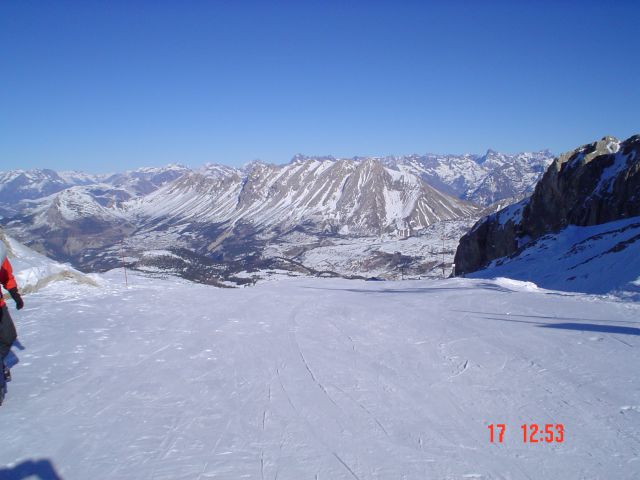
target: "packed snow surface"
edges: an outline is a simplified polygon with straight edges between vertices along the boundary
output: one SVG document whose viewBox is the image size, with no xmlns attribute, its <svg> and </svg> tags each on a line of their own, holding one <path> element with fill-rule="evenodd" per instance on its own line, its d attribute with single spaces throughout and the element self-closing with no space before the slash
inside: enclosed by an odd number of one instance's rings
<svg viewBox="0 0 640 480">
<path fill-rule="evenodd" d="M 632 479 L 640 476 L 640 304 L 599 297 L 542 290 L 529 283 L 506 280 L 454 279 L 443 281 L 367 282 L 337 279 L 277 278 L 243 289 L 218 289 L 174 279 L 130 278 L 126 288 L 120 271 L 102 275 L 100 288 L 61 282 L 26 297 L 23 311 L 11 310 L 18 327 L 22 349 L 14 346 L 13 379 L 1 410 L 3 446 L 0 450 L 0 479 L 20 471 L 53 469 L 64 479 L 418 479 L 574 479 L 581 478 Z M 565 434 L 563 443 L 524 443 L 520 424 L 563 424 Z M 489 424 L 506 424 L 504 442 L 490 442 Z"/>
<path fill-rule="evenodd" d="M 640 290 L 635 282 L 640 272 L 640 216 L 592 226 L 569 226 L 559 232 L 541 237 L 510 257 L 495 260 L 485 269 L 469 275 L 476 278 L 486 278 L 505 277 L 533 282 L 541 287 L 584 292 L 595 294 L 615 293 L 620 296 L 640 300 Z"/>
</svg>

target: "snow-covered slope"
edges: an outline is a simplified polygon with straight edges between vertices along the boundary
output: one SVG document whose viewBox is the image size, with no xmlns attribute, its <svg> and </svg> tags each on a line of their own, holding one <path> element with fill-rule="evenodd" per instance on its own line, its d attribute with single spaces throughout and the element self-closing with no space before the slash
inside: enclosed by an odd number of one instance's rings
<svg viewBox="0 0 640 480">
<path fill-rule="evenodd" d="M 4 441 L 0 453 L 0 478 L 26 478 L 25 473 L 57 473 L 66 480 L 175 479 L 405 479 L 599 479 L 636 480 L 640 458 L 640 378 L 635 367 L 640 363 L 640 305 L 540 290 L 521 282 L 456 279 L 445 281 L 366 282 L 331 279 L 273 280 L 252 288 L 223 290 L 177 280 L 163 281 L 135 277 L 126 289 L 120 272 L 106 274 L 103 289 L 75 286 L 49 288 L 27 297 L 25 309 L 13 313 L 22 344 L 4 405 L 0 409 Z M 521 424 L 553 425 L 554 442 L 524 443 Z M 490 424 L 507 426 L 502 443 L 490 440 Z M 564 438 L 559 443 L 556 425 L 564 426 Z"/>
<path fill-rule="evenodd" d="M 475 278 L 507 277 L 527 281 L 531 281 L 542 287 L 555 289 L 593 293 L 605 293 L 614 292 L 624 296 L 630 295 L 640 300 L 640 216 L 629 219 L 586 227 L 572 225 L 555 234 L 543 236 L 525 249 L 511 257 L 493 261 L 487 268 L 470 275 Z"/>
<path fill-rule="evenodd" d="M 30 294 L 52 283 L 63 281 L 71 281 L 82 284 L 97 286 L 95 280 L 90 276 L 84 274 L 67 265 L 56 262 L 38 253 L 5 234 L 0 229 L 0 241 L 6 246 L 15 278 L 20 290 L 24 294 Z"/>
<path fill-rule="evenodd" d="M 260 163 L 252 165 L 243 177 L 236 170 L 212 176 L 197 174 L 186 176 L 142 199 L 132 209 L 138 217 L 169 218 L 182 222 L 232 223 L 247 222 L 258 228 L 291 228 L 305 224 L 319 231 L 324 231 L 370 235 L 411 227 L 418 230 L 438 221 L 469 216 L 478 211 L 475 207 L 443 194 L 426 184 L 413 174 L 396 172 L 373 160 L 361 161 L 333 161 L 301 160 L 282 166 L 268 165 Z"/>
</svg>

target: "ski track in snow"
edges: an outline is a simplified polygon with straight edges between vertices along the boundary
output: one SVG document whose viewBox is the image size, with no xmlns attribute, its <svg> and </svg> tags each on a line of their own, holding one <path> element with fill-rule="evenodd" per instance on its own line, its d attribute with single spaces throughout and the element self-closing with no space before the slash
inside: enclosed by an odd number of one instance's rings
<svg viewBox="0 0 640 480">
<path fill-rule="evenodd" d="M 24 350 L 12 349 L 18 360 L 4 405 L 0 409 L 4 440 L 0 455 L 0 474 L 27 461 L 49 460 L 62 479 L 322 479 L 439 479 L 638 478 L 640 474 L 640 348 L 640 304 L 578 294 L 565 295 L 515 282 L 463 279 L 440 281 L 369 282 L 334 279 L 275 279 L 244 289 L 218 289 L 175 279 L 151 279 L 133 275 L 129 289 L 123 286 L 120 271 L 102 275 L 99 288 L 62 282 L 26 297 L 23 311 L 12 311 Z M 567 439 L 562 443 L 523 443 L 520 424 L 563 423 Z M 488 424 L 506 423 L 505 442 L 490 444 Z"/>
</svg>

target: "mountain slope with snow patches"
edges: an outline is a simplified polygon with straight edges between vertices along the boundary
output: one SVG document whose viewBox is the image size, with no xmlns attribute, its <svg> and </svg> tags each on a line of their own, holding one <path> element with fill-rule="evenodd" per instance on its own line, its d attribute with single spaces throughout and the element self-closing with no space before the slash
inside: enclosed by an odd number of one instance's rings
<svg viewBox="0 0 640 480">
<path fill-rule="evenodd" d="M 240 170 L 206 164 L 199 172 L 187 172 L 143 195 L 124 184 L 103 184 L 71 187 L 43 198 L 24 201 L 22 213 L 9 219 L 7 227 L 14 235 L 56 258 L 71 262 L 86 270 L 106 270 L 120 262 L 123 244 L 135 266 L 144 256 L 147 249 L 163 250 L 178 249 L 187 250 L 206 263 L 213 260 L 228 265 L 233 269 L 266 268 L 275 260 L 267 256 L 258 265 L 246 259 L 264 253 L 267 246 L 277 243 L 289 245 L 291 236 L 300 233 L 308 236 L 310 247 L 329 237 L 363 239 L 384 235 L 412 235 L 438 222 L 465 219 L 476 214 L 478 207 L 438 191 L 412 173 L 391 168 L 375 160 L 312 160 L 300 158 L 288 164 L 279 166 L 255 162 Z M 363 270 L 351 274 L 368 275 Z"/>
<path fill-rule="evenodd" d="M 423 156 L 414 155 L 395 159 L 391 164 L 404 171 L 409 171 L 418 175 L 428 183 L 443 191 L 476 204 L 484 206 L 506 199 L 523 197 L 531 193 L 536 184 L 554 157 L 548 150 L 537 152 L 526 152 L 515 154 L 506 154 L 488 150 L 485 155 L 436 155 L 430 154 Z"/>
<path fill-rule="evenodd" d="M 640 275 L 640 265 L 635 259 L 640 257 L 638 224 L 640 212 L 640 135 L 635 135 L 623 141 L 610 137 L 582 146 L 557 158 L 547 170 L 530 197 L 483 218 L 461 239 L 455 257 L 458 272 L 467 274 L 487 268 L 520 278 L 538 279 L 542 285 L 573 290 L 602 293 L 612 290 L 633 288 L 633 284 Z M 490 275 L 489 271 L 478 275 Z"/>
<path fill-rule="evenodd" d="M 443 194 L 434 189 L 412 174 L 403 174 L 387 168 L 375 161 L 354 162 L 350 161 L 322 162 L 307 160 L 280 166 L 255 164 L 244 178 L 235 172 L 213 178 L 200 174 L 186 176 L 145 198 L 136 206 L 138 215 L 173 217 L 180 221 L 191 220 L 199 222 L 218 223 L 250 222 L 258 228 L 290 228 L 300 225 L 314 225 L 318 231 L 341 231 L 364 235 L 405 228 L 421 229 L 437 221 L 468 216 L 478 211 L 475 207 Z"/>
</svg>

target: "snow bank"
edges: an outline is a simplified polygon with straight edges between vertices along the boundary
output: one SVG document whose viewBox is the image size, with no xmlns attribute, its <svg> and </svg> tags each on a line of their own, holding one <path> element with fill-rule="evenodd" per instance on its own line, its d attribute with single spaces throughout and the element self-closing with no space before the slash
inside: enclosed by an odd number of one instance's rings
<svg viewBox="0 0 640 480">
<path fill-rule="evenodd" d="M 67 265 L 56 262 L 43 255 L 36 252 L 0 231 L 0 240 L 7 248 L 8 254 L 19 289 L 23 293 L 33 293 L 52 283 L 70 280 L 77 283 L 89 285 L 98 286 L 97 282 L 89 276 L 82 273 Z"/>
<path fill-rule="evenodd" d="M 544 236 L 518 252 L 514 256 L 496 259 L 486 269 L 467 275 L 471 278 L 508 278 L 512 281 L 528 282 L 541 288 L 595 294 L 610 294 L 621 297 L 640 299 L 640 216 L 593 226 L 583 227 L 572 225 L 557 233 Z"/>
<path fill-rule="evenodd" d="M 522 281 L 504 277 L 497 277 L 495 280 L 496 284 L 505 288 L 518 291 L 533 292 L 539 291 L 538 287 L 535 283 L 527 281 Z"/>
</svg>

